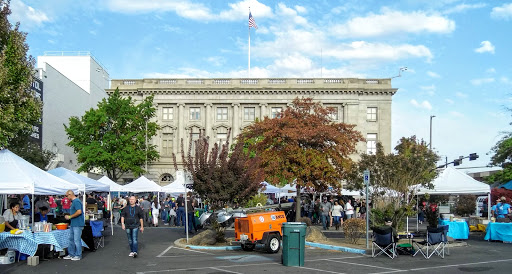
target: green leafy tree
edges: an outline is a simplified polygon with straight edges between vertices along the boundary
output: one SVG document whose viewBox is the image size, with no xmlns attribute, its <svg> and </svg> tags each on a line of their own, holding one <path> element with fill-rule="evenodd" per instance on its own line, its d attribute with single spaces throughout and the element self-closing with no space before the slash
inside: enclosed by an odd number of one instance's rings
<svg viewBox="0 0 512 274">
<path fill-rule="evenodd" d="M 361 134 L 353 128 L 356 126 L 342 123 L 334 123 L 329 115 L 333 113 L 332 109 L 323 107 L 320 103 L 315 103 L 312 98 L 297 98 L 277 117 L 272 119 L 267 117 L 261 121 L 257 121 L 245 128 L 239 138 L 239 142 L 243 142 L 247 146 L 247 152 L 254 155 L 258 162 L 258 166 L 263 170 L 265 179 L 269 183 L 282 186 L 295 181 L 298 194 L 301 187 L 310 187 L 318 191 L 324 191 L 330 186 L 341 189 L 341 182 L 353 163 L 349 156 L 357 152 L 355 148 L 357 142 L 364 140 Z M 296 200 L 296 219 L 300 218 L 300 200 Z"/>
<path fill-rule="evenodd" d="M 431 188 L 433 179 L 437 177 L 436 163 L 440 157 L 428 148 L 427 144 L 422 140 L 417 140 L 415 136 L 407 138 L 403 137 L 395 148 L 396 153 L 384 154 L 382 143 L 377 143 L 377 150 L 375 154 L 362 154 L 360 160 L 351 172 L 348 182 L 348 189 L 364 189 L 363 173 L 365 169 L 370 171 L 372 201 L 375 209 L 384 212 L 389 212 L 393 221 L 393 226 L 397 229 L 405 216 L 413 214 L 413 208 L 416 204 L 415 197 L 416 191 L 419 186 L 427 187 Z"/>
<path fill-rule="evenodd" d="M 456 204 L 455 205 L 455 213 L 461 216 L 468 216 L 475 213 L 476 209 L 476 201 L 477 197 L 473 195 L 461 195 L 457 200 Z"/>
<path fill-rule="evenodd" d="M 97 109 L 89 109 L 82 118 L 74 117 L 70 118 L 69 126 L 65 126 L 66 133 L 71 141 L 68 144 L 78 156 L 78 161 L 81 165 L 77 171 L 89 171 L 94 168 L 104 171 L 111 180 L 116 181 L 125 173 L 130 172 L 137 176 L 146 172 L 143 168 L 146 162 L 151 162 L 157 160 L 159 156 L 155 145 L 149 144 L 149 140 L 155 135 L 159 127 L 155 122 L 149 122 L 155 116 L 156 110 L 153 104 L 153 96 L 148 97 L 138 104 L 130 97 L 122 98 L 117 88 L 110 96 L 99 103 Z"/>
<path fill-rule="evenodd" d="M 229 142 L 220 145 L 216 142 L 210 150 L 210 145 L 209 137 L 205 136 L 201 133 L 198 140 L 192 141 L 192 135 L 190 139 L 188 154 L 184 152 L 183 138 L 181 141 L 181 151 L 182 159 L 186 172 L 192 176 L 194 182 L 193 189 L 202 199 L 209 201 L 213 209 L 222 208 L 227 205 L 243 205 L 249 201 L 257 192 L 260 186 L 262 179 L 262 174 L 253 163 L 255 161 L 244 153 L 244 143 L 239 143 L 235 144 L 232 150 L 229 149 Z M 173 154 L 175 168 L 178 169 L 175 155 Z"/>
<path fill-rule="evenodd" d="M 46 168 L 55 156 L 54 152 L 41 148 L 37 143 L 32 140 L 27 136 L 22 137 L 12 140 L 8 149 L 17 155 L 22 158 L 41 169 L 46 170 Z"/>
<path fill-rule="evenodd" d="M 491 161 L 490 165 L 495 166 L 499 166 L 503 168 L 503 169 L 485 179 L 487 183 L 491 184 L 496 183 L 505 183 L 512 180 L 512 132 L 507 132 L 496 144 L 491 150 L 495 154 L 491 157 Z"/>
<path fill-rule="evenodd" d="M 26 43 L 26 33 L 19 31 L 19 22 L 13 27 L 8 20 L 10 13 L 9 1 L 0 0 L 0 105 L 0 148 L 8 147 L 12 140 L 16 138 L 30 135 L 32 132 L 32 126 L 38 122 L 41 116 L 42 107 L 42 103 L 30 89 L 32 82 L 34 70 L 34 58 L 31 56 L 27 56 L 28 46 Z"/>
</svg>

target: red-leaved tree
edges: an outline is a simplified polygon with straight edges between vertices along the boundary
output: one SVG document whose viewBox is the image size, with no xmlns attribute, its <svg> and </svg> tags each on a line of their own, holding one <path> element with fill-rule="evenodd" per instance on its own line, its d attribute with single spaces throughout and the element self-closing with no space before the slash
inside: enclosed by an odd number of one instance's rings
<svg viewBox="0 0 512 274">
<path fill-rule="evenodd" d="M 267 117 L 261 121 L 257 121 L 245 128 L 239 138 L 238 143 L 245 143 L 250 154 L 254 154 L 259 167 L 264 173 L 265 180 L 274 185 L 283 185 L 296 181 L 297 193 L 300 193 L 300 187 L 310 187 L 317 191 L 324 191 L 330 186 L 341 189 L 341 180 L 345 178 L 347 172 L 353 163 L 349 156 L 356 152 L 355 145 L 360 141 L 364 140 L 360 132 L 354 129 L 355 125 L 350 125 L 343 123 L 335 123 L 330 117 L 334 110 L 323 106 L 311 98 L 297 98 L 277 117 L 272 119 Z M 300 216 L 300 199 L 296 201 L 296 212 L 297 220 Z"/>
</svg>

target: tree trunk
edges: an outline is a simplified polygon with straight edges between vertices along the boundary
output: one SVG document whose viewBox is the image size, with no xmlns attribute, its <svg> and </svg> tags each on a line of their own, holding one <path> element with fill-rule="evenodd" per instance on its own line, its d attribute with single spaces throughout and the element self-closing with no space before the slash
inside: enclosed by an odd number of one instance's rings
<svg viewBox="0 0 512 274">
<path fill-rule="evenodd" d="M 295 198 L 296 206 L 296 214 L 295 221 L 298 221 L 301 216 L 301 203 L 300 188 L 299 184 L 296 184 L 296 200 Z"/>
</svg>

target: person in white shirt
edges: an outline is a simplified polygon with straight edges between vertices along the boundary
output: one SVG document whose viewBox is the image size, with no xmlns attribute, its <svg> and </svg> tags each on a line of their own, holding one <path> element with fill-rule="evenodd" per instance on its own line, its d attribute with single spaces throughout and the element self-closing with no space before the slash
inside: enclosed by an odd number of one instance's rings
<svg viewBox="0 0 512 274">
<path fill-rule="evenodd" d="M 354 209 L 352 205 L 351 204 L 351 200 L 348 200 L 345 206 L 345 212 L 346 218 L 347 220 L 352 218 L 352 217 L 354 213 Z"/>
<path fill-rule="evenodd" d="M 153 221 L 153 225 L 156 227 L 158 227 L 158 220 L 159 212 L 161 208 L 160 204 L 158 202 L 157 198 L 155 198 L 151 206 L 151 212 Z"/>
<path fill-rule="evenodd" d="M 343 207 L 340 205 L 339 205 L 338 201 L 334 200 L 334 205 L 331 210 L 331 216 L 333 217 L 336 230 L 338 230 L 342 221 L 342 217 Z"/>
</svg>

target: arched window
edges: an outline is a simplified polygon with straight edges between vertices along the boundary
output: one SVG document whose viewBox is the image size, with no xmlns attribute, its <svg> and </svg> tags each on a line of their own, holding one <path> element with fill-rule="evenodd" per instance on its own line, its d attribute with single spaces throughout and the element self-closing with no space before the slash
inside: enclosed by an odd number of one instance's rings
<svg viewBox="0 0 512 274">
<path fill-rule="evenodd" d="M 165 173 L 160 177 L 160 185 L 167 185 L 173 182 L 174 181 L 174 177 L 171 174 Z"/>
</svg>

